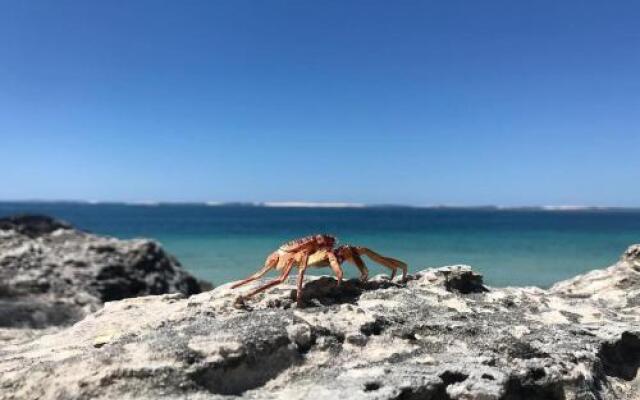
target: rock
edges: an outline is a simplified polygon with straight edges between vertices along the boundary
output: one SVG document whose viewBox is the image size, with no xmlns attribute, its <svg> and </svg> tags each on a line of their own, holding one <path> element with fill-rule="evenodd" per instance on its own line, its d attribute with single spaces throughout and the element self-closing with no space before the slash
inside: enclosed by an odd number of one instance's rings
<svg viewBox="0 0 640 400">
<path fill-rule="evenodd" d="M 0 218 L 0 230 L 7 231 L 11 231 L 12 230 L 29 237 L 34 238 L 51 233 L 59 229 L 70 230 L 74 228 L 68 223 L 46 216 L 38 215 L 17 215 L 4 218 Z"/>
<path fill-rule="evenodd" d="M 346 338 L 346 342 L 356 346 L 365 346 L 368 340 L 367 336 L 361 333 L 351 333 L 353 334 L 349 334 Z"/>
<path fill-rule="evenodd" d="M 296 345 L 302 352 L 310 348 L 313 343 L 314 338 L 312 334 L 310 326 L 307 324 L 295 324 L 286 328 L 290 341 Z"/>
<path fill-rule="evenodd" d="M 550 290 L 555 293 L 575 298 L 587 298 L 605 303 L 610 311 L 623 312 L 627 309 L 640 306 L 640 269 L 635 268 L 639 260 L 640 245 L 632 245 L 624 253 L 619 262 L 608 268 L 601 270 L 596 270 L 553 285 Z"/>
<path fill-rule="evenodd" d="M 630 267 L 640 272 L 640 244 L 636 244 L 631 246 L 626 250 L 621 259 L 622 262 L 629 264 Z"/>
<path fill-rule="evenodd" d="M 304 308 L 297 308 L 291 294 L 296 286 L 290 281 L 246 301 L 244 307 L 236 307 L 237 294 L 251 290 L 252 284 L 235 291 L 227 284 L 189 298 L 179 295 L 147 296 L 111 302 L 74 325 L 36 338 L 9 341 L 0 348 L 0 399 L 214 399 L 233 398 L 254 399 L 566 399 L 631 399 L 640 397 L 640 328 L 640 310 L 626 294 L 640 290 L 640 280 L 626 280 L 632 268 L 614 268 L 592 273 L 597 284 L 607 281 L 602 287 L 624 297 L 625 301 L 574 292 L 590 286 L 585 278 L 560 283 L 550 290 L 535 288 L 490 288 L 483 285 L 481 276 L 464 265 L 419 271 L 406 282 L 376 277 L 364 285 L 353 279 L 338 287 L 332 277 L 307 278 Z"/>
<path fill-rule="evenodd" d="M 177 292 L 189 295 L 201 292 L 203 285 L 183 269 L 177 261 L 153 241 L 140 239 L 124 241 L 95 235 L 77 230 L 67 223 L 43 216 L 20 216 L 0 219 L 0 327 L 40 328 L 72 324 L 102 306 L 104 302 L 145 295 Z"/>
<path fill-rule="evenodd" d="M 418 273 L 418 278 L 425 279 L 434 284 L 441 284 L 449 291 L 464 294 L 484 292 L 489 291 L 484 285 L 482 275 L 474 272 L 469 266 L 461 265 L 452 266 L 444 267 L 431 270 L 423 276 Z"/>
</svg>

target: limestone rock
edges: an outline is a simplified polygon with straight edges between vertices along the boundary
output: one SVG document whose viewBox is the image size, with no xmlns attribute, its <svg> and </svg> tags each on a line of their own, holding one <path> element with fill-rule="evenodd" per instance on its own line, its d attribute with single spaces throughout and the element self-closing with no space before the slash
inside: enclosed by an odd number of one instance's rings
<svg viewBox="0 0 640 400">
<path fill-rule="evenodd" d="M 0 347 L 0 399 L 106 399 L 125 398 L 148 399 L 458 399 L 631 399 L 640 397 L 640 379 L 637 372 L 640 362 L 640 308 L 628 302 L 612 302 L 609 298 L 570 293 L 571 281 L 556 285 L 552 291 L 535 288 L 490 288 L 483 285 L 481 276 L 464 265 L 419 271 L 406 282 L 376 276 L 364 285 L 353 279 L 338 287 L 333 277 L 307 278 L 304 308 L 297 308 L 294 301 L 295 285 L 289 281 L 237 306 L 236 296 L 251 289 L 252 285 L 234 290 L 227 284 L 188 298 L 178 294 L 141 297 L 111 302 L 73 326 L 31 340 L 11 341 Z M 617 282 L 631 269 L 614 268 L 598 272 Z M 627 292 L 640 289 L 638 279 L 625 282 Z"/>
<path fill-rule="evenodd" d="M 640 271 L 640 244 L 636 244 L 629 247 L 622 256 L 621 261 L 627 263 L 632 268 L 636 270 Z"/>
<path fill-rule="evenodd" d="M 596 270 L 556 284 L 550 288 L 552 292 L 575 298 L 589 298 L 595 301 L 600 301 L 607 305 L 610 311 L 623 312 L 640 306 L 640 270 L 635 267 L 639 260 L 640 245 L 632 245 L 624 253 L 619 262 L 608 268 L 600 270 Z"/>
</svg>

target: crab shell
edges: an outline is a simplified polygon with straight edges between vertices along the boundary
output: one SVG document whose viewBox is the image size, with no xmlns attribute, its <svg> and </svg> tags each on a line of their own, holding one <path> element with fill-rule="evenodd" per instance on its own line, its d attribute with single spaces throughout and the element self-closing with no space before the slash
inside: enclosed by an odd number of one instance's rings
<svg viewBox="0 0 640 400">
<path fill-rule="evenodd" d="M 327 247 L 332 248 L 336 242 L 336 238 L 334 236 L 323 234 L 314 235 L 308 236 L 285 243 L 279 247 L 279 251 L 290 252 L 295 252 L 300 250 L 306 247 Z"/>
</svg>

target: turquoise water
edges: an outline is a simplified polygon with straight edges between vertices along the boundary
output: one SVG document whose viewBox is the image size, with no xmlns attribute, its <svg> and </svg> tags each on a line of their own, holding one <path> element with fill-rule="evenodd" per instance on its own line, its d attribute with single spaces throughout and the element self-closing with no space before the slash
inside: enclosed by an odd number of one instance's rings
<svg viewBox="0 0 640 400">
<path fill-rule="evenodd" d="M 370 247 L 381 253 L 407 261 L 412 272 L 427 267 L 462 263 L 471 265 L 484 275 L 489 285 L 537 285 L 542 287 L 583 272 L 613 264 L 628 245 L 640 242 L 640 210 L 601 210 L 567 211 L 471 209 L 366 208 L 361 209 L 277 208 L 238 206 L 174 205 L 146 206 L 141 205 L 62 203 L 0 203 L 0 216 L 25 212 L 51 215 L 68 221 L 83 229 L 120 238 L 149 237 L 159 241 L 182 262 L 185 267 L 199 277 L 218 283 L 242 278 L 261 266 L 267 254 L 289 239 L 317 232 L 331 233 L 339 237 L 340 241 Z M 387 272 L 371 262 L 369 266 L 373 274 Z M 349 276 L 358 276 L 355 267 L 346 266 L 345 270 Z"/>
</svg>

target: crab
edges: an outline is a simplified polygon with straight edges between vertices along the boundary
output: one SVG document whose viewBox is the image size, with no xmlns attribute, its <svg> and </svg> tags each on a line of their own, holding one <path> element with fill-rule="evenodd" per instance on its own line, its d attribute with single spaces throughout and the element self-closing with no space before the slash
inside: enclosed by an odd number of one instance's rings
<svg viewBox="0 0 640 400">
<path fill-rule="evenodd" d="M 366 282 L 368 278 L 368 270 L 361 256 L 365 256 L 391 270 L 390 280 L 394 278 L 398 269 L 402 269 L 402 279 L 406 281 L 407 269 L 407 264 L 399 260 L 381 255 L 368 248 L 359 246 L 345 245 L 334 247 L 337 241 L 334 236 L 323 234 L 316 234 L 291 241 L 282 245 L 266 258 L 263 268 L 247 278 L 232 285 L 233 289 L 259 279 L 274 268 L 281 273 L 279 277 L 262 285 L 243 296 L 238 297 L 240 301 L 247 299 L 261 292 L 284 282 L 288 277 L 293 267 L 298 266 L 297 287 L 297 294 L 296 299 L 298 306 L 302 307 L 302 289 L 305 271 L 309 266 L 318 267 L 330 267 L 337 278 L 337 285 L 341 284 L 343 276 L 341 264 L 346 261 L 352 263 L 359 269 L 361 282 Z"/>
</svg>

